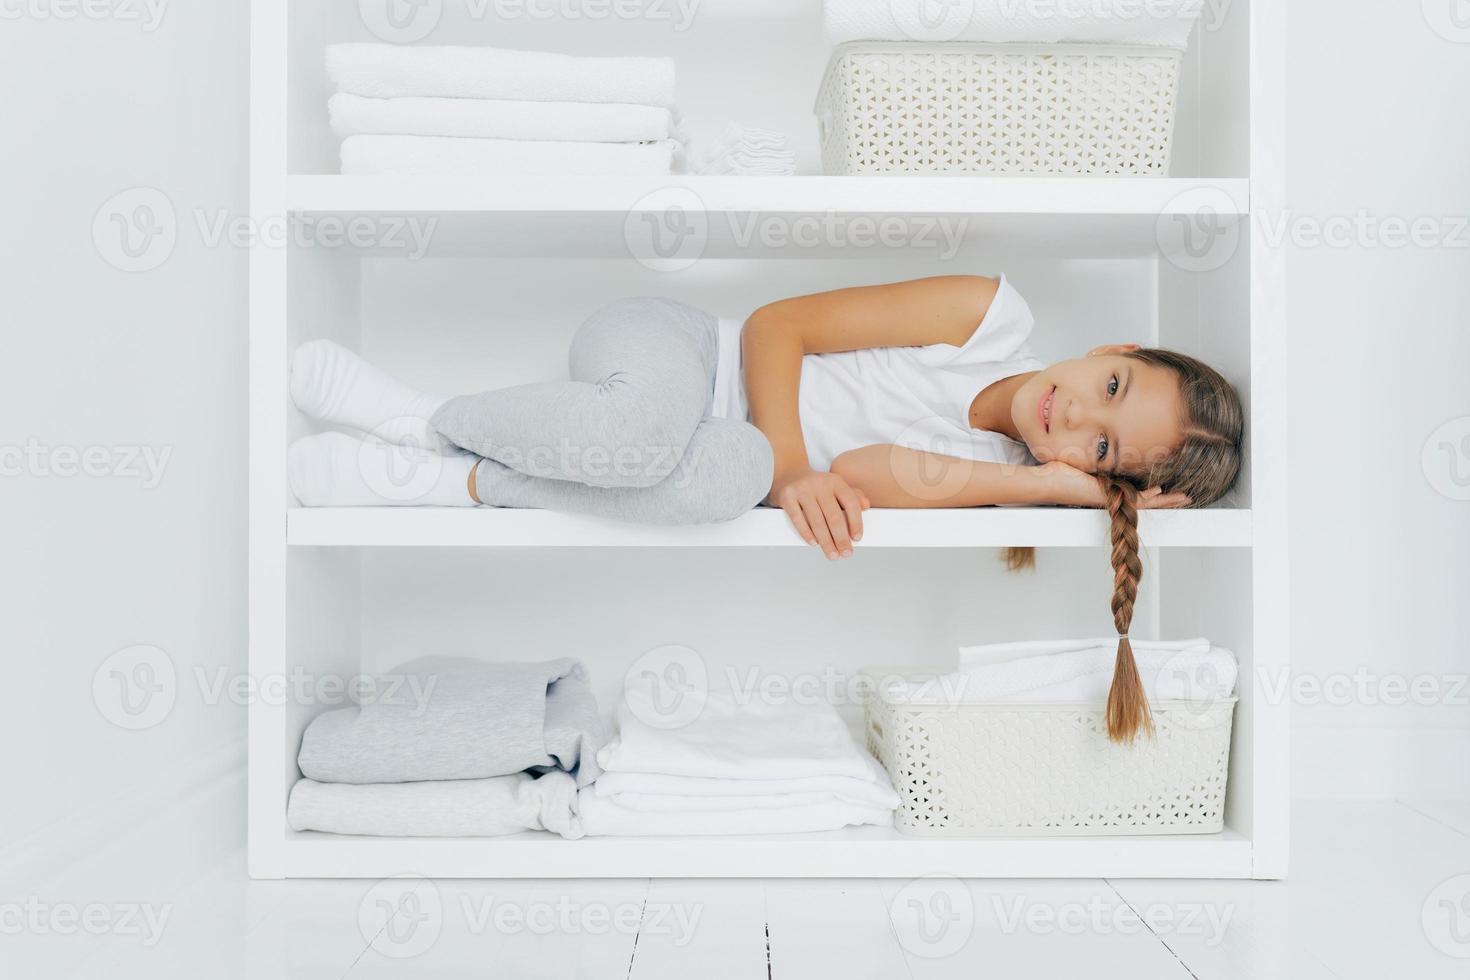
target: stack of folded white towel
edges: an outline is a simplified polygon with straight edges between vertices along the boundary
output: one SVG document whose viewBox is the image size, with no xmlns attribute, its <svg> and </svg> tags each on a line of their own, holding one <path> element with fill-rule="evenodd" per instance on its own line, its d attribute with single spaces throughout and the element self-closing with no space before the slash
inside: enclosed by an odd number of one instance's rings
<svg viewBox="0 0 1470 980">
<path fill-rule="evenodd" d="M 480 47 L 416 47 L 353 43 L 328 46 L 326 56 L 327 71 L 338 92 L 328 103 L 332 127 L 342 139 L 343 174 L 534 175 L 666 175 L 682 169 L 684 149 L 674 106 L 674 62 L 666 57 L 584 57 Z"/>
<path fill-rule="evenodd" d="M 916 42 L 1059 43 L 1105 43 L 1151 45 L 1185 50 L 1192 28 L 1203 9 L 1203 0 L 1153 0 L 1143 5 L 1134 0 L 1095 0 L 1086 4 L 1028 4 L 1007 0 L 966 0 L 962 3 L 937 4 L 932 0 L 824 0 L 824 25 L 828 44 L 835 45 L 858 40 Z"/>
<path fill-rule="evenodd" d="M 718 176 L 732 175 L 775 176 L 793 175 L 796 170 L 796 161 L 785 136 L 779 132 L 730 123 L 708 151 L 701 152 L 694 162 L 693 171 L 701 175 Z"/>
<path fill-rule="evenodd" d="M 659 176 L 681 173 L 720 175 L 778 175 L 795 173 L 795 161 L 782 134 L 730 124 L 722 136 L 693 162 L 674 100 L 674 60 L 663 57 L 591 57 L 479 47 L 420 47 L 353 43 L 328 46 L 326 68 L 337 91 L 328 102 L 332 131 L 341 138 L 342 173 L 352 175 L 410 175 Z"/>
<path fill-rule="evenodd" d="M 729 692 L 711 692 L 694 722 L 669 729 L 648 722 L 659 718 L 650 695 L 629 692 L 617 710 L 618 735 L 597 753 L 602 776 L 579 793 L 578 810 L 587 835 L 643 836 L 776 834 L 832 830 L 854 825 L 891 825 L 898 798 L 883 768 L 858 745 L 831 705 L 743 702 Z"/>
</svg>

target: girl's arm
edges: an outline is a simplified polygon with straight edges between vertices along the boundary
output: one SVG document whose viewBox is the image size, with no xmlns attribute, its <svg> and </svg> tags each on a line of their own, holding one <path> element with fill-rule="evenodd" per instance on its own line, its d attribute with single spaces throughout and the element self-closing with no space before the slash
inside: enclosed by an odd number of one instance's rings
<svg viewBox="0 0 1470 980">
<path fill-rule="evenodd" d="M 807 543 L 820 545 L 830 559 L 850 554 L 852 542 L 862 537 L 862 511 L 871 504 L 838 474 L 815 472 L 810 466 L 800 426 L 798 394 L 803 355 L 882 347 L 966 343 L 984 318 L 999 286 L 998 280 L 977 276 L 945 276 L 874 286 L 848 288 L 782 300 L 760 308 L 747 319 L 742 335 L 744 380 L 753 423 L 769 438 L 775 454 L 775 475 L 769 500 L 785 510 Z"/>
<path fill-rule="evenodd" d="M 1096 477 L 1060 461 L 1031 467 L 968 460 L 889 445 L 876 445 L 845 452 L 833 462 L 832 471 L 866 496 L 875 506 L 891 508 L 932 508 L 1014 504 L 1104 507 L 1105 497 Z M 1163 494 L 1154 487 L 1139 494 L 1139 508 L 1169 508 L 1189 506 L 1189 497 L 1179 493 Z"/>
</svg>

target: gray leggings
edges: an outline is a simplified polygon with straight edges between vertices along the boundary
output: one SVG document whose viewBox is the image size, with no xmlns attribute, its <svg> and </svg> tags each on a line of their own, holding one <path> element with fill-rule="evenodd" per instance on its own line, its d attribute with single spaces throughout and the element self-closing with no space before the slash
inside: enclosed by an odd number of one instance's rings
<svg viewBox="0 0 1470 980">
<path fill-rule="evenodd" d="M 484 458 L 475 472 L 478 499 L 487 504 L 591 514 L 646 524 L 674 525 L 728 521 L 753 508 L 768 494 L 773 474 L 773 452 L 762 432 L 746 422 L 708 417 L 718 351 L 718 323 L 714 317 L 690 306 L 663 298 L 642 297 L 617 301 L 590 316 L 578 330 L 569 352 L 570 381 L 523 385 L 452 399 L 434 414 L 431 424 L 451 442 Z"/>
</svg>

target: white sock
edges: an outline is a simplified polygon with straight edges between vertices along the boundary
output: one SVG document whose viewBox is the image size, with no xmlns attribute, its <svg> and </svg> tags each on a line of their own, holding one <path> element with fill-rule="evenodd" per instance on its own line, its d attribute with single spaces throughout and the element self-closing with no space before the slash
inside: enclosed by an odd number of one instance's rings
<svg viewBox="0 0 1470 980">
<path fill-rule="evenodd" d="M 438 452 L 453 452 L 459 449 L 433 429 L 428 419 L 450 398 L 417 391 L 369 364 L 352 351 L 325 339 L 299 345 L 291 359 L 290 394 L 298 408 L 313 419 L 357 429 L 390 443 Z"/>
<path fill-rule="evenodd" d="M 302 438 L 291 445 L 288 452 L 288 478 L 293 494 L 306 506 L 477 506 L 468 491 L 468 478 L 479 457 L 465 453 L 445 455 L 393 444 L 371 437 L 361 439 L 341 433 L 333 432 Z"/>
</svg>

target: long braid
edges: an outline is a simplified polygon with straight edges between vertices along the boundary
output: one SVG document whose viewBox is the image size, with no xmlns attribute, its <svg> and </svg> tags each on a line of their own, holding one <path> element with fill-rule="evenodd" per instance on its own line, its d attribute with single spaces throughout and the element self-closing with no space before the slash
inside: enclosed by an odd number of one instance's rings
<svg viewBox="0 0 1470 980">
<path fill-rule="evenodd" d="M 1142 572 L 1137 525 L 1137 488 L 1120 480 L 1103 478 L 1101 482 L 1105 491 L 1110 519 L 1111 561 L 1114 571 L 1114 588 L 1111 606 L 1119 638 L 1113 678 L 1106 707 L 1106 718 L 1109 737 L 1116 742 L 1132 742 L 1140 730 L 1153 735 L 1153 721 L 1129 637 Z"/>
</svg>

